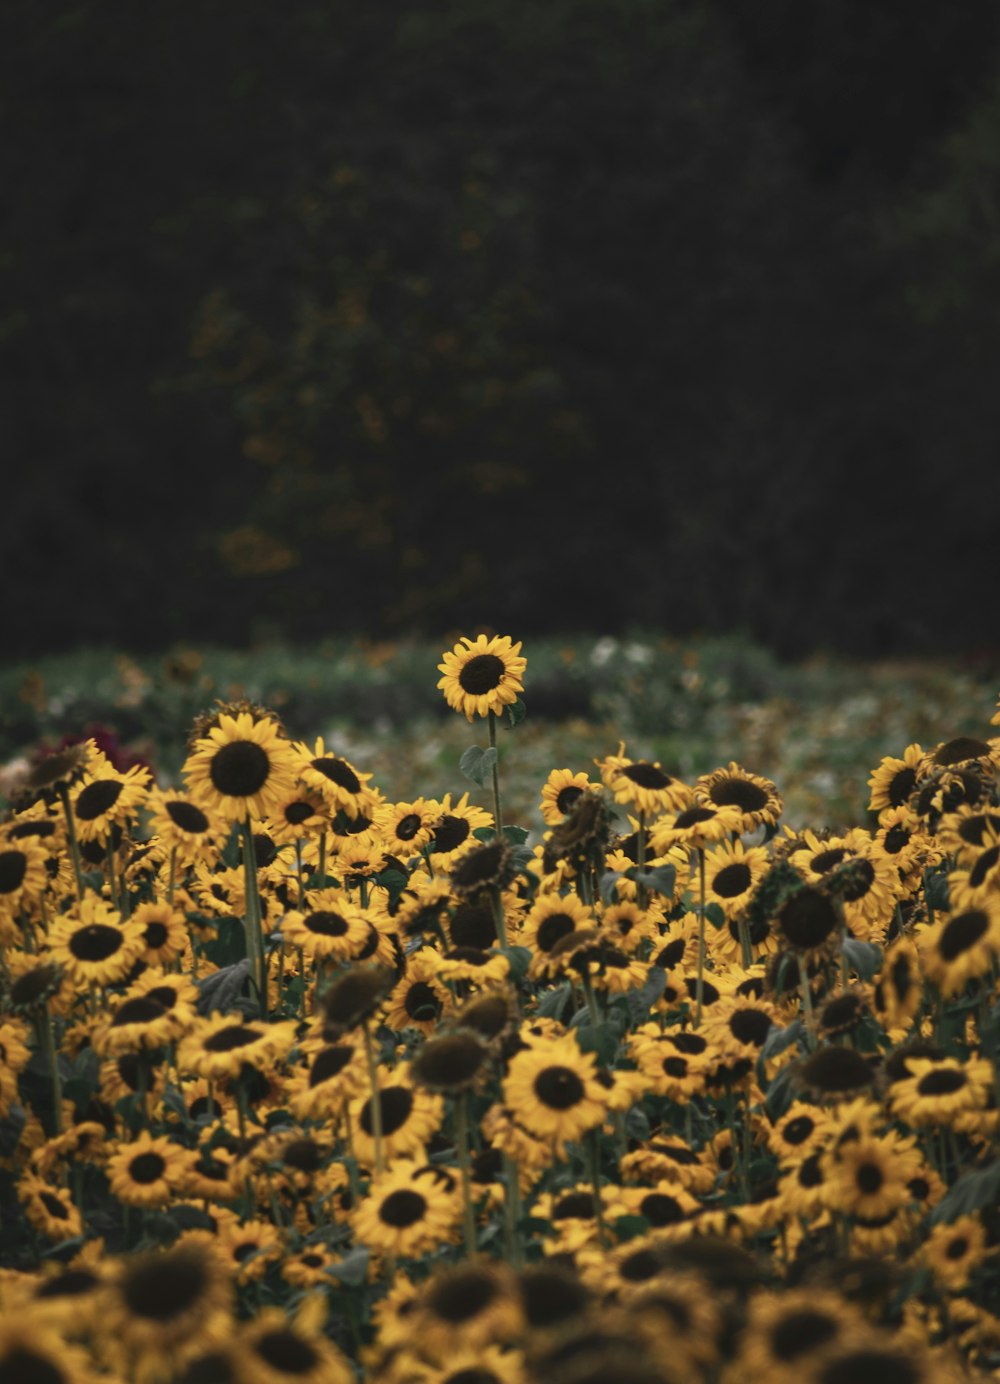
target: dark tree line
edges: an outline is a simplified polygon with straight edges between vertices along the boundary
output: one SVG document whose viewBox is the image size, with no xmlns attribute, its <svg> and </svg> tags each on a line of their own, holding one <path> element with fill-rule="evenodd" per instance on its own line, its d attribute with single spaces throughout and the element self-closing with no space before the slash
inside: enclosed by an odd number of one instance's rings
<svg viewBox="0 0 1000 1384">
<path fill-rule="evenodd" d="M 9 0 L 2 19 L 5 208 L 0 253 L 8 495 L 0 514 L 10 655 L 97 640 L 153 647 L 175 639 L 433 631 L 487 622 L 520 633 L 641 623 L 672 630 L 742 627 L 787 653 L 832 646 L 859 652 L 996 647 L 988 610 L 998 508 L 1000 119 L 997 9 L 985 0 L 944 9 L 930 0 L 550 0 L 406 0 L 368 6 L 251 0 L 141 7 L 121 1 Z"/>
</svg>

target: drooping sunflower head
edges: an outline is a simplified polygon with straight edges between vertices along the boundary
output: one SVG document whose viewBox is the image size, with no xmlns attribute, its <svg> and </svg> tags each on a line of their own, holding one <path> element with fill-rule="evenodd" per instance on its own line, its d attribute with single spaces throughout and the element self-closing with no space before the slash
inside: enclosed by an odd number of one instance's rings
<svg viewBox="0 0 1000 1384">
<path fill-rule="evenodd" d="M 524 689 L 521 679 L 526 668 L 526 659 L 520 656 L 521 642 L 513 643 L 508 636 L 488 638 L 481 633 L 474 641 L 463 636 L 450 652 L 444 652 L 438 668 L 442 675 L 437 684 L 449 706 L 465 715 L 470 723 L 475 716 L 502 715 L 506 707 L 514 704 Z"/>
</svg>

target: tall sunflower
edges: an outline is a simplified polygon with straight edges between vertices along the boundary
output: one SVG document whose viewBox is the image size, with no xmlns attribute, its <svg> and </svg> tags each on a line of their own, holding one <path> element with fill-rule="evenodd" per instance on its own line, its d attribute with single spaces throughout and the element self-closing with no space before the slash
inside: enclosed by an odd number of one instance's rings
<svg viewBox="0 0 1000 1384">
<path fill-rule="evenodd" d="M 299 762 L 292 746 L 284 736 L 278 723 L 268 715 L 255 716 L 246 710 L 234 715 L 220 713 L 206 735 L 197 739 L 182 769 L 191 797 L 208 812 L 235 822 L 271 816 L 293 789 Z"/>
<path fill-rule="evenodd" d="M 495 715 L 502 715 L 505 708 L 515 702 L 524 689 L 521 679 L 526 668 L 526 659 L 520 656 L 521 642 L 513 643 L 508 636 L 487 637 L 481 633 L 474 641 L 463 636 L 452 650 L 444 653 L 438 668 L 442 675 L 437 684 L 450 707 L 464 714 L 470 723 L 476 715 L 484 717 L 491 712 Z"/>
</svg>

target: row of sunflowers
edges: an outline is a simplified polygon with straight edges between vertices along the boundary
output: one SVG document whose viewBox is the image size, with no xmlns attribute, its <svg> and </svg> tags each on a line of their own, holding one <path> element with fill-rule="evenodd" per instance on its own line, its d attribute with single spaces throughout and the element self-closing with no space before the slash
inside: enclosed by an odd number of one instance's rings
<svg viewBox="0 0 1000 1384">
<path fill-rule="evenodd" d="M 478 636 L 443 654 L 438 685 L 451 708 L 488 732 L 460 765 L 477 790 L 396 803 L 331 745 L 292 742 L 275 714 L 249 703 L 220 703 L 194 726 L 180 782 L 156 784 L 143 765 L 120 769 L 90 739 L 42 756 L 23 769 L 0 827 L 0 1384 L 278 1384 L 343 1384 L 360 1376 L 380 1384 L 682 1384 L 766 1375 L 782 1384 L 916 1384 L 986 1377 L 1000 1365 L 1000 1176 L 997 1056 L 1000 1045 L 1000 740 L 965 736 L 886 757 L 871 771 L 869 823 L 842 832 L 784 827 L 778 786 L 734 761 L 689 783 L 621 746 L 593 766 L 539 772 L 541 840 L 504 821 L 499 729 L 521 722 L 526 660 L 510 638 Z"/>
</svg>

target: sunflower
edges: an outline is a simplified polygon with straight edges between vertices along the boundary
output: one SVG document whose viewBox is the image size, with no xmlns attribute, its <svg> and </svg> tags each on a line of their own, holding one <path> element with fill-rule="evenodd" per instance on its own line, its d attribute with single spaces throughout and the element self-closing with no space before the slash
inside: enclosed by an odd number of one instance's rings
<svg viewBox="0 0 1000 1384">
<path fill-rule="evenodd" d="M 26 1316 L 9 1312 L 0 1324 L 0 1380 L 5 1384 L 97 1384 L 98 1375 L 90 1366 L 86 1352 L 78 1345 L 67 1343 L 58 1328 L 36 1312 Z"/>
<path fill-rule="evenodd" d="M 360 1025 L 375 1012 L 394 984 L 395 974 L 386 966 L 376 964 L 354 965 L 323 991 L 318 1004 L 324 1019 L 324 1036 L 334 1039 Z"/>
<path fill-rule="evenodd" d="M 118 1261 L 101 1320 L 101 1339 L 122 1374 L 143 1384 L 161 1377 L 166 1368 L 172 1375 L 197 1354 L 225 1342 L 231 1332 L 230 1287 L 215 1253 L 189 1242 L 161 1252 L 129 1256 Z"/>
<path fill-rule="evenodd" d="M 705 1075 L 711 1063 L 709 1041 L 703 1034 L 672 1029 L 661 1031 L 658 1025 L 649 1025 L 629 1039 L 630 1052 L 643 1075 L 650 1084 L 650 1093 L 668 1098 L 682 1105 L 705 1090 Z"/>
<path fill-rule="evenodd" d="M 919 744 L 914 743 L 905 748 L 902 759 L 889 756 L 883 758 L 868 780 L 871 793 L 868 810 L 881 814 L 885 809 L 896 808 L 906 805 L 917 785 L 917 775 L 924 758 L 924 752 Z"/>
<path fill-rule="evenodd" d="M 886 1217 L 907 1205 L 911 1199 L 907 1181 L 921 1170 L 920 1152 L 897 1136 L 881 1137 L 860 1137 L 834 1147 L 824 1155 L 824 1196 L 829 1209 L 866 1221 Z"/>
<path fill-rule="evenodd" d="M 178 862 L 188 864 L 200 859 L 207 859 L 220 847 L 229 825 L 194 802 L 188 794 L 154 788 L 150 794 L 147 806 L 150 814 L 149 827 L 158 844 L 168 856 L 176 849 Z"/>
<path fill-rule="evenodd" d="M 448 1349 L 439 1368 L 426 1371 L 420 1384 L 527 1384 L 528 1377 L 520 1351 L 495 1344 L 486 1344 L 476 1348 Z"/>
<path fill-rule="evenodd" d="M 836 903 L 825 890 L 816 886 L 804 885 L 788 894 L 771 920 L 771 925 L 780 946 L 800 956 L 805 962 L 827 958 L 837 949 L 843 924 L 841 914 Z"/>
<path fill-rule="evenodd" d="M 768 869 L 768 854 L 764 847 L 745 847 L 741 841 L 725 842 L 705 853 L 705 870 L 706 902 L 719 904 L 727 918 L 734 918 L 745 909 L 754 890 Z"/>
<path fill-rule="evenodd" d="M 780 1162 L 800 1158 L 820 1147 L 830 1132 L 830 1118 L 816 1107 L 800 1101 L 794 1101 L 768 1132 L 767 1138 L 768 1146 Z"/>
<path fill-rule="evenodd" d="M 672 814 L 656 822 L 649 836 L 654 855 L 665 855 L 672 847 L 681 846 L 687 849 L 703 849 L 734 834 L 739 835 L 742 829 L 742 814 L 735 808 L 718 806 L 697 801 L 676 814 Z"/>
<path fill-rule="evenodd" d="M 507 957 L 497 950 L 488 951 L 468 946 L 452 948 L 441 955 L 438 964 L 438 975 L 443 982 L 467 982 L 482 986 L 494 986 L 506 982 L 510 971 L 510 963 Z"/>
<path fill-rule="evenodd" d="M 54 920 L 50 928 L 48 941 L 52 958 L 68 975 L 78 990 L 113 984 L 124 979 L 141 957 L 145 947 L 144 927 L 133 919 L 123 920 L 115 909 L 88 893 L 71 912 Z"/>
<path fill-rule="evenodd" d="M 130 1052 L 151 1051 L 164 1047 L 179 1036 L 183 1030 L 179 1015 L 148 994 L 128 995 L 118 1002 L 110 1019 L 94 1030 L 91 1042 L 95 1051 L 103 1056 L 114 1056 Z"/>
<path fill-rule="evenodd" d="M 933 1059 L 911 1058 L 907 1065 L 912 1075 L 892 1085 L 890 1097 L 894 1113 L 914 1127 L 949 1125 L 966 1113 L 985 1109 L 993 1084 L 993 1065 L 984 1059 L 959 1060 L 950 1058 Z"/>
<path fill-rule="evenodd" d="M 50 1185 L 34 1174 L 24 1174 L 18 1184 L 17 1193 L 25 1208 L 25 1215 L 32 1226 L 47 1239 L 57 1243 L 83 1234 L 83 1225 L 80 1214 L 67 1189 Z"/>
<path fill-rule="evenodd" d="M 976 856 L 993 841 L 1000 837 L 1000 812 L 995 808 L 975 808 L 964 804 L 953 813 L 942 817 L 936 832 L 936 841 L 944 851 L 955 855 L 960 864 L 967 865 L 974 863 Z"/>
<path fill-rule="evenodd" d="M 468 1349 L 515 1341 L 522 1331 L 525 1323 L 513 1273 L 505 1265 L 474 1261 L 438 1270 L 423 1286 L 411 1319 L 413 1332 L 421 1347 L 433 1358 L 450 1359 L 456 1347 Z"/>
<path fill-rule="evenodd" d="M 441 804 L 435 800 L 419 797 L 411 802 L 387 803 L 380 806 L 374 816 L 374 827 L 386 844 L 389 850 L 405 859 L 419 854 L 430 841 L 432 833 L 441 814 Z"/>
<path fill-rule="evenodd" d="M 642 951 L 644 956 L 649 945 L 660 938 L 660 926 L 663 921 L 663 911 L 656 905 L 644 909 L 631 901 L 625 901 L 602 908 L 599 913 L 600 929 L 625 951 L 632 954 Z"/>
<path fill-rule="evenodd" d="M 453 1095 L 474 1087 L 491 1052 L 487 1043 L 471 1029 L 455 1029 L 426 1039 L 417 1052 L 412 1062 L 412 1075 L 415 1082 L 431 1091 Z"/>
<path fill-rule="evenodd" d="M 317 962 L 343 962 L 358 958 L 369 938 L 369 924 L 362 910 L 350 901 L 343 889 L 329 888 L 309 893 L 301 911 L 294 910 L 287 913 L 282 922 L 282 935 L 287 946 L 301 948 L 307 957 Z"/>
<path fill-rule="evenodd" d="M 956 1384 L 964 1377 L 964 1373 L 948 1367 L 930 1351 L 912 1352 L 882 1334 L 858 1337 L 852 1336 L 821 1355 L 807 1376 L 808 1384 Z"/>
<path fill-rule="evenodd" d="M 410 1026 L 428 1035 L 432 1033 L 443 1015 L 447 1013 L 453 1003 L 452 995 L 439 978 L 439 956 L 432 948 L 426 947 L 410 955 L 405 973 L 387 998 L 382 1020 L 386 1025 L 398 1034 Z"/>
<path fill-rule="evenodd" d="M 188 930 L 184 914 L 169 903 L 149 903 L 137 904 L 131 915 L 133 921 L 143 926 L 145 948 L 141 959 L 149 965 L 167 969 L 183 955 L 188 942 Z"/>
<path fill-rule="evenodd" d="M 251 1322 L 243 1326 L 236 1343 L 240 1361 L 240 1376 L 248 1384 L 283 1384 L 294 1379 L 304 1384 L 353 1384 L 355 1376 L 347 1360 L 322 1332 L 326 1311 L 325 1295 L 317 1293 L 303 1299 L 294 1318 L 289 1318 L 281 1308 L 266 1307 L 258 1311 Z"/>
<path fill-rule="evenodd" d="M 494 829 L 493 816 L 484 810 L 469 804 L 469 793 L 463 793 L 460 799 L 452 805 L 450 792 L 440 800 L 440 812 L 433 826 L 428 849 L 431 864 L 436 871 L 439 867 L 446 870 L 468 850 L 476 846 L 479 842 L 473 832 L 485 828 Z"/>
<path fill-rule="evenodd" d="M 556 945 L 573 932 L 595 927 L 594 913 L 574 894 L 545 894 L 540 896 L 525 917 L 519 940 L 520 944 L 532 950 L 537 957 L 548 956 Z"/>
<path fill-rule="evenodd" d="M 547 1139 L 558 1145 L 574 1140 L 603 1121 L 607 1103 L 604 1091 L 597 1079 L 595 1055 L 581 1050 L 575 1039 L 567 1036 L 534 1045 L 517 1053 L 511 1061 L 503 1087 L 504 1103 L 518 1111 L 519 1118 L 529 1132 L 541 1139 Z"/>
<path fill-rule="evenodd" d="M 944 915 L 931 926 L 919 928 L 916 937 L 925 973 L 946 998 L 961 993 L 971 979 L 979 979 L 991 973 L 1000 955 L 1000 895 L 986 896 L 979 904 Z"/>
<path fill-rule="evenodd" d="M 827 1044 L 806 1057 L 798 1060 L 792 1069 L 792 1080 L 795 1087 L 805 1091 L 818 1103 L 834 1103 L 852 1099 L 869 1091 L 876 1081 L 875 1067 L 861 1054 L 851 1048 Z"/>
<path fill-rule="evenodd" d="M 775 827 L 783 810 L 783 801 L 775 783 L 767 778 L 748 771 L 733 760 L 728 765 L 696 779 L 693 789 L 696 798 L 719 808 L 735 808 L 741 815 L 741 821 L 736 829 L 740 835 L 753 831 L 761 825 Z"/>
<path fill-rule="evenodd" d="M 991 833 L 986 833 L 984 849 L 971 858 L 966 868 L 951 872 L 948 876 L 949 901 L 953 907 L 969 907 L 978 905 L 1000 893 L 1000 840 Z"/>
<path fill-rule="evenodd" d="M 741 1378 L 772 1378 L 782 1381 L 800 1381 L 810 1364 L 822 1351 L 851 1337 L 864 1323 L 859 1311 L 833 1291 L 811 1287 L 794 1289 L 781 1293 L 757 1293 L 750 1299 L 747 1327 L 740 1343 L 738 1363 Z"/>
<path fill-rule="evenodd" d="M 568 769 L 552 770 L 542 788 L 539 808 L 543 821 L 549 826 L 562 821 L 582 794 L 596 786 L 584 771 L 574 773 Z"/>
<path fill-rule="evenodd" d="M 86 772 L 81 781 L 69 795 L 77 838 L 81 843 L 106 841 L 113 827 L 123 828 L 143 805 L 148 795 L 147 790 L 151 776 L 149 770 L 142 766 L 135 766 L 124 773 L 119 773 L 108 763 L 99 769 Z"/>
<path fill-rule="evenodd" d="M 608 755 L 604 760 L 594 760 L 601 773 L 602 780 L 617 802 L 634 806 L 640 812 L 655 814 L 666 812 L 679 812 L 689 805 L 693 791 L 681 781 L 667 774 L 657 761 L 633 760 L 625 755 L 625 742 L 621 741 L 617 755 Z"/>
<path fill-rule="evenodd" d="M 330 1271 L 340 1262 L 339 1257 L 322 1244 L 306 1246 L 295 1254 L 288 1255 L 282 1259 L 280 1269 L 282 1277 L 293 1286 L 304 1289 L 319 1287 L 329 1287 L 333 1281 Z"/>
<path fill-rule="evenodd" d="M 278 723 L 268 715 L 255 716 L 243 710 L 234 716 L 221 712 L 206 735 L 196 740 L 183 768 L 190 797 L 208 814 L 212 813 L 228 821 L 242 822 L 271 816 L 285 798 L 292 792 L 298 763 L 293 747 L 284 736 Z"/>
<path fill-rule="evenodd" d="M 321 838 L 330 825 L 330 808 L 326 798 L 317 788 L 310 789 L 300 784 L 273 809 L 268 819 L 268 825 L 276 842 L 283 844 L 292 844 L 307 839 Z"/>
<path fill-rule="evenodd" d="M 413 1159 L 397 1158 L 388 1172 L 372 1179 L 367 1196 L 354 1208 L 351 1218 L 356 1239 L 378 1254 L 400 1257 L 414 1257 L 454 1239 L 461 1206 L 455 1179 L 444 1175 L 444 1171 Z"/>
<path fill-rule="evenodd" d="M 371 802 L 371 790 L 366 786 L 373 775 L 359 771 L 346 759 L 327 748 L 322 737 L 317 737 L 311 752 L 305 744 L 296 744 L 297 776 L 302 786 L 322 794 L 331 815 L 341 813 L 352 821 L 366 811 Z"/>
<path fill-rule="evenodd" d="M 48 854 L 35 840 L 27 839 L 17 841 L 8 839 L 0 841 L 0 912 L 12 916 L 42 895 L 48 880 L 46 869 Z"/>
<path fill-rule="evenodd" d="M 281 1258 L 283 1247 L 281 1233 L 271 1222 L 260 1219 L 244 1219 L 228 1208 L 220 1208 L 212 1212 L 217 1224 L 216 1238 L 211 1242 L 212 1248 L 239 1283 L 258 1281 L 266 1274 L 269 1264 Z"/>
<path fill-rule="evenodd" d="M 267 1024 L 247 1020 L 240 1015 L 218 1015 L 203 1020 L 180 1043 L 177 1055 L 178 1070 L 192 1072 L 210 1079 L 238 1076 L 245 1064 L 260 1070 L 267 1069 L 290 1048 L 295 1035 L 296 1026 L 294 1020 Z"/>
<path fill-rule="evenodd" d="M 987 1252 L 987 1234 L 982 1222 L 975 1214 L 958 1217 L 952 1224 L 934 1226 L 922 1247 L 920 1256 L 932 1272 L 937 1282 L 949 1292 L 960 1292 L 967 1288 L 972 1270 L 982 1261 Z"/>
<path fill-rule="evenodd" d="M 189 1151 L 183 1149 L 166 1137 L 153 1137 L 144 1129 L 136 1140 L 119 1146 L 118 1150 L 108 1159 L 107 1170 L 112 1192 L 123 1205 L 151 1208 L 167 1206 L 184 1183 L 191 1158 Z"/>
<path fill-rule="evenodd" d="M 465 715 L 470 723 L 476 715 L 483 717 L 490 713 L 501 717 L 506 707 L 514 704 L 524 689 L 521 679 L 526 668 L 526 659 L 520 656 L 521 642 L 513 643 L 508 636 L 488 638 L 481 633 L 474 641 L 463 636 L 451 651 L 444 652 L 438 670 L 444 675 L 436 682 L 449 706 Z"/>
<path fill-rule="evenodd" d="M 442 1123 L 444 1107 L 441 1097 L 422 1087 L 413 1085 L 409 1068 L 405 1064 L 396 1068 L 381 1085 L 378 1094 L 382 1126 L 382 1145 L 385 1158 L 391 1160 L 398 1156 L 415 1156 L 424 1149 Z M 355 1154 L 360 1162 L 368 1166 L 374 1166 L 375 1144 L 371 1094 L 359 1094 L 351 1102 L 349 1107 Z"/>
<path fill-rule="evenodd" d="M 877 1013 L 881 1016 L 885 1030 L 903 1030 L 911 1024 L 920 1008 L 923 990 L 918 950 L 913 940 L 905 935 L 898 938 L 885 952 L 880 971 L 874 985 L 873 998 Z"/>
</svg>

